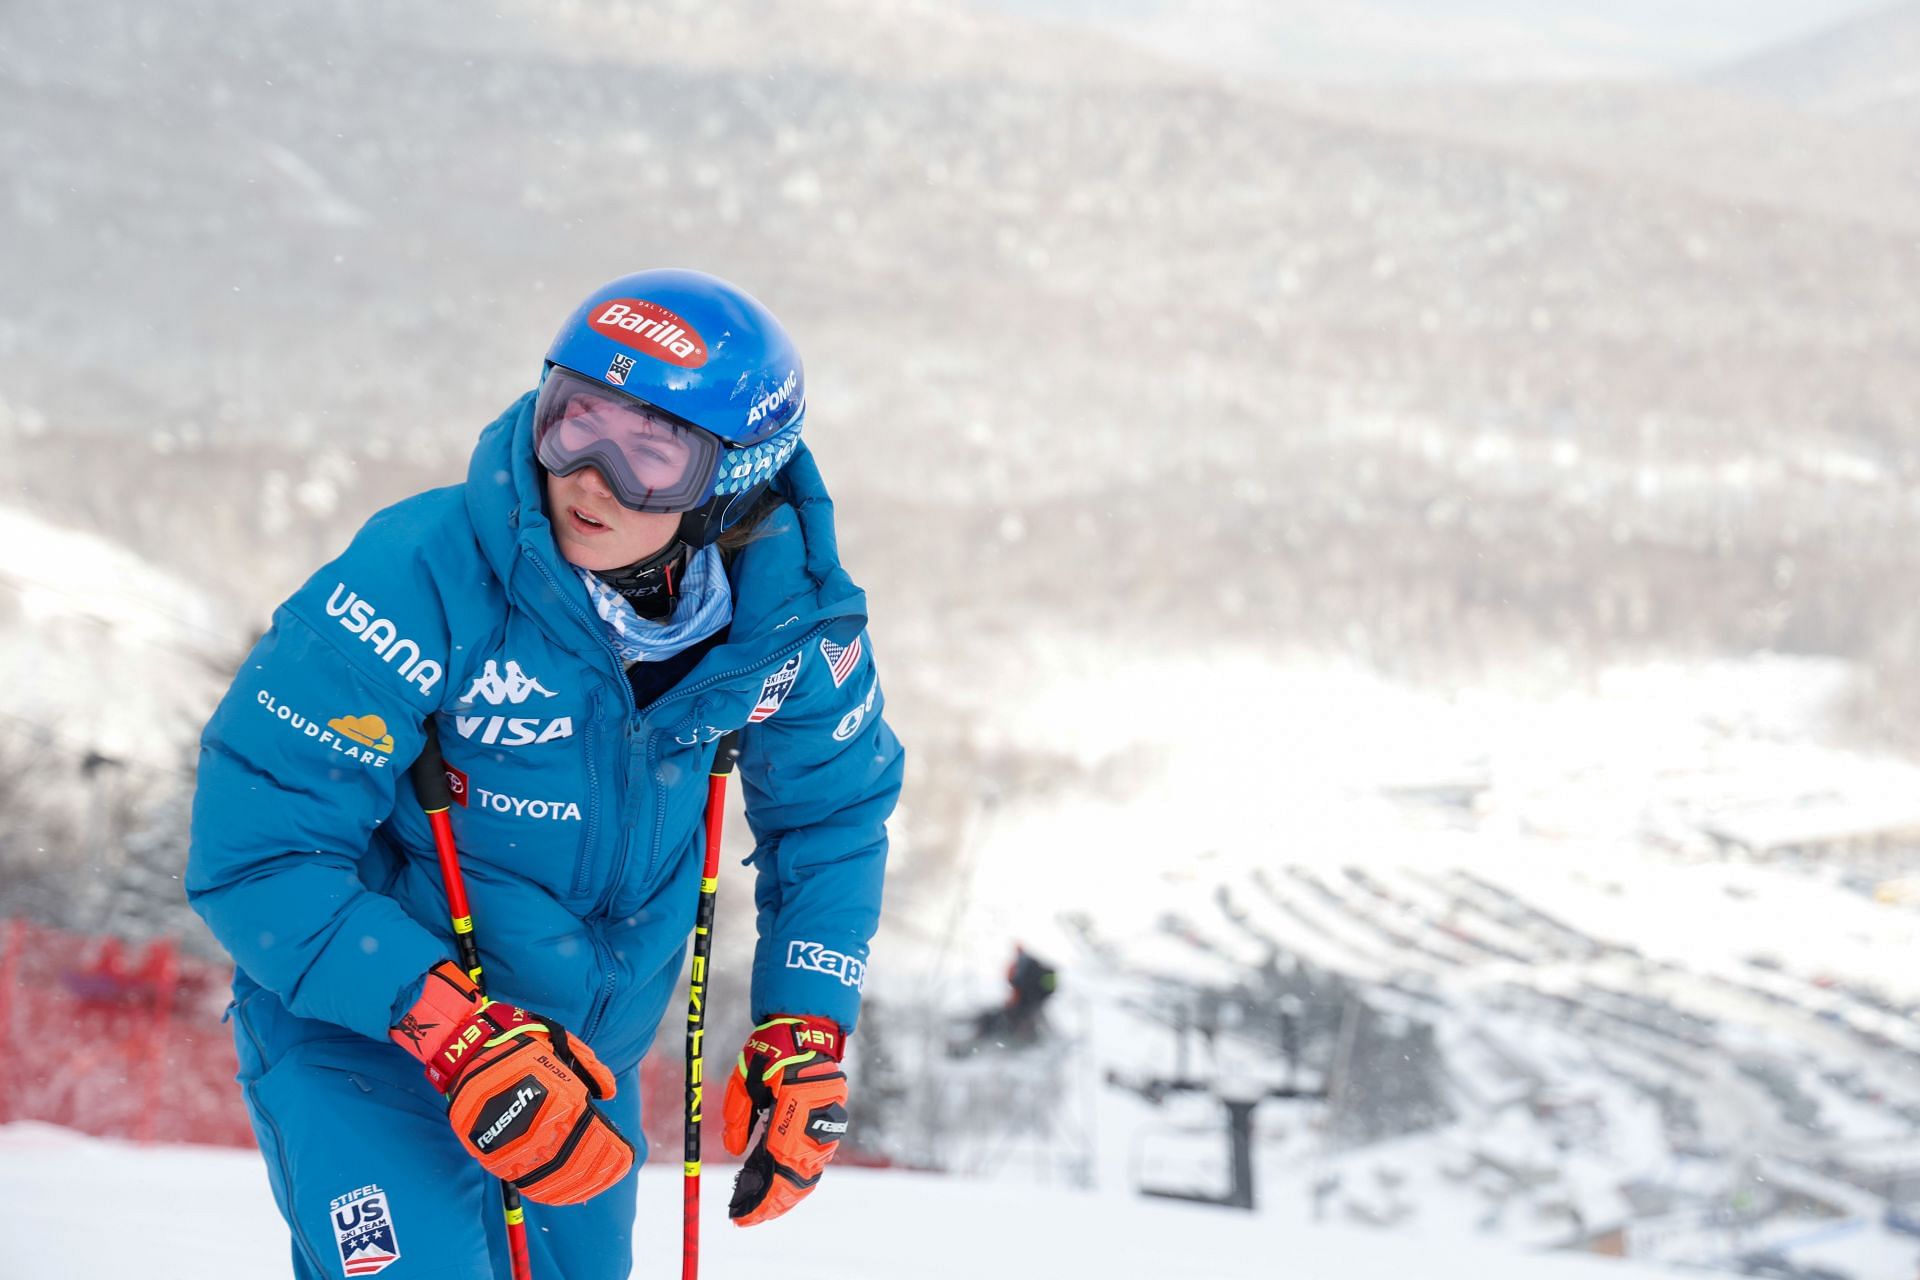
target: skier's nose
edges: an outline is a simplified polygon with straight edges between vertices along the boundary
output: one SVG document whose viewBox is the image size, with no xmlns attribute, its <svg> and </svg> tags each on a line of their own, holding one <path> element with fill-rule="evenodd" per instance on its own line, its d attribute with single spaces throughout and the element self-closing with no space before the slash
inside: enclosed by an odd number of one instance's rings
<svg viewBox="0 0 1920 1280">
<path fill-rule="evenodd" d="M 596 466 L 588 466 L 576 474 L 582 487 L 588 495 L 596 499 L 603 500 L 612 498 L 611 490 Z"/>
</svg>

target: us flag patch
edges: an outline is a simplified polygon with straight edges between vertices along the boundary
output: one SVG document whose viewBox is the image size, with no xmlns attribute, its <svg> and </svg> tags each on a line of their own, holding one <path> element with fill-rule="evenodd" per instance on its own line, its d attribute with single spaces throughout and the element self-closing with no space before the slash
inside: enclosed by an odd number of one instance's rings
<svg viewBox="0 0 1920 1280">
<path fill-rule="evenodd" d="M 376 1185 L 368 1185 L 330 1201 L 330 1219 L 340 1253 L 344 1276 L 351 1277 L 372 1275 L 399 1261 L 400 1253 L 385 1192 Z"/>
<path fill-rule="evenodd" d="M 749 723 L 757 723 L 765 720 L 777 712 L 796 683 L 804 651 L 795 654 L 775 672 L 766 677 L 757 702 L 749 719 Z"/>
<path fill-rule="evenodd" d="M 840 646 L 824 638 L 820 641 L 820 649 L 828 665 L 835 687 L 840 687 L 856 667 L 862 653 L 862 639 L 856 636 L 852 643 L 846 646 Z"/>
</svg>

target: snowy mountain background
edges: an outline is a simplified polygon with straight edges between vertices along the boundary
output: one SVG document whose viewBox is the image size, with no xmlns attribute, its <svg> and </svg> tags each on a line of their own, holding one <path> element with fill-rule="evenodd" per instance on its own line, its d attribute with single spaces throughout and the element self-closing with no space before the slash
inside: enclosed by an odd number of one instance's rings
<svg viewBox="0 0 1920 1280">
<path fill-rule="evenodd" d="M 1253 1165 L 1270 1228 L 1312 1212 L 1392 1233 L 1458 1232 L 1500 1249 L 1576 1246 L 1749 1274 L 1905 1275 L 1919 1251 L 1886 1217 L 1920 1192 L 1912 945 L 1920 846 L 1917 537 L 1920 245 L 1919 6 L 1744 5 L 1745 27 L 1620 9 L 1607 36 L 1564 7 L 1140 3 L 505 3 L 458 17 L 430 5 L 15 0 L 0 53 L 0 437 L 11 465 L 0 513 L 0 756 L 10 823 L 0 842 L 0 909 L 87 929 L 196 932 L 174 886 L 193 734 L 270 609 L 380 505 L 461 476 L 476 431 L 533 381 L 552 329 L 586 288 L 639 264 L 695 264 L 745 282 L 799 334 L 810 366 L 811 440 L 836 491 L 845 557 L 872 596 L 890 714 L 914 753 L 862 1047 L 875 1149 L 900 1163 L 1110 1193 L 1224 1187 L 1220 1099 L 1124 1088 L 1176 1075 L 1250 1095 L 1288 1080 L 1334 1097 L 1259 1106 Z M 956 1021 L 995 1001 L 1016 940 L 1062 966 L 1052 1049 L 949 1057 Z M 744 881 L 723 897 L 720 1005 L 751 929 Z"/>
</svg>

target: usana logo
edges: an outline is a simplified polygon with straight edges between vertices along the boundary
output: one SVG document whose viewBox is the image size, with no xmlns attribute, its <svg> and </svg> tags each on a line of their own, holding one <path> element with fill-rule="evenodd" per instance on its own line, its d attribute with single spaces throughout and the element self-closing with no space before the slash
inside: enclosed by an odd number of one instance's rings
<svg viewBox="0 0 1920 1280">
<path fill-rule="evenodd" d="M 341 626 L 373 646 L 375 653 L 390 665 L 396 665 L 403 680 L 418 687 L 422 694 L 430 694 L 442 676 L 442 667 L 437 661 L 420 658 L 420 646 L 414 640 L 400 636 L 396 623 L 380 615 L 376 605 L 338 582 L 326 603 L 327 614 L 338 619 Z"/>
</svg>

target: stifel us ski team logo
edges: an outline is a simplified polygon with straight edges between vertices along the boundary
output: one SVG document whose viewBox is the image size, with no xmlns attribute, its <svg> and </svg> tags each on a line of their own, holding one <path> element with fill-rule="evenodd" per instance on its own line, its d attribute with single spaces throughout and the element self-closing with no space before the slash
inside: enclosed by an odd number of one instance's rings
<svg viewBox="0 0 1920 1280">
<path fill-rule="evenodd" d="M 330 1219 L 340 1253 L 343 1272 L 348 1278 L 376 1274 L 399 1260 L 401 1256 L 386 1193 L 376 1185 L 367 1185 L 330 1201 Z"/>
<path fill-rule="evenodd" d="M 765 720 L 777 712 L 795 685 L 804 654 L 803 650 L 795 654 L 777 670 L 766 677 L 757 702 L 749 719 L 749 723 L 757 723 Z"/>
<path fill-rule="evenodd" d="M 857 665 L 862 653 L 862 640 L 857 635 L 850 645 L 840 646 L 823 637 L 820 643 L 820 649 L 827 663 L 836 689 L 842 685 Z"/>
</svg>

